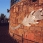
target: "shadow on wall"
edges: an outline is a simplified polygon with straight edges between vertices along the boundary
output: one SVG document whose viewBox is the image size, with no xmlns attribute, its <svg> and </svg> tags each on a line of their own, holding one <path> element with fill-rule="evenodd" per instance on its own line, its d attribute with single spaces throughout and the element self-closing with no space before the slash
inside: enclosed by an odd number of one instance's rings
<svg viewBox="0 0 43 43">
<path fill-rule="evenodd" d="M 9 34 L 8 31 L 9 33 L 9 24 L 0 24 L 0 43 L 17 43 L 17 41 L 12 38 Z"/>
</svg>

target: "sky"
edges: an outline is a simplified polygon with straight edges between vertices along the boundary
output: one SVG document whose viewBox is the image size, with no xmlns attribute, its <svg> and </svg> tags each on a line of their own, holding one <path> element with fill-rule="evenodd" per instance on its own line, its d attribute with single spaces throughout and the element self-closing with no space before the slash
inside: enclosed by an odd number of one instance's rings
<svg viewBox="0 0 43 43">
<path fill-rule="evenodd" d="M 8 18 L 10 14 L 7 12 L 7 9 L 10 9 L 10 0 L 0 0 L 0 14 L 3 13 L 8 17 L 6 18 Z"/>
</svg>

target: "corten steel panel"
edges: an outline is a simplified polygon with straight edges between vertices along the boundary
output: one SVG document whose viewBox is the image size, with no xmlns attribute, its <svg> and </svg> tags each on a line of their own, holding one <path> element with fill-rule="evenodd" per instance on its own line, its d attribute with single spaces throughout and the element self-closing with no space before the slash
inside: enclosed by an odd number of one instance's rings
<svg viewBox="0 0 43 43">
<path fill-rule="evenodd" d="M 43 5 L 40 4 L 39 6 L 39 2 L 41 3 L 42 1 L 40 0 L 35 3 L 35 2 L 34 3 L 29 0 L 29 1 L 28 0 L 25 0 L 24 1 L 22 0 L 22 1 L 15 4 L 10 7 L 10 23 L 9 23 L 9 32 L 11 36 L 14 38 L 19 39 L 19 36 L 22 36 L 23 33 L 23 38 L 41 43 L 42 43 L 43 36 L 42 35 L 43 35 L 43 31 L 42 30 L 43 30 L 43 20 L 41 20 L 39 21 L 39 24 L 33 25 L 33 24 L 30 27 L 27 27 L 21 24 L 22 21 L 23 21 L 24 18 L 26 15 L 29 15 L 31 11 L 35 10 L 36 12 L 39 9 L 43 7 Z M 19 24 L 21 24 L 21 27 L 19 27 L 19 28 L 15 29 L 11 27 L 15 27 L 18 26 Z M 26 41 L 25 43 L 29 42 L 29 41 Z M 17 38 L 16 38 L 16 35 L 15 34 L 17 34 Z M 31 3 L 28 2 L 30 1 Z M 20 39 L 21 41 L 22 39 Z M 34 43 L 34 42 L 32 42 L 32 43 Z M 20 35 L 18 36 L 18 35 Z M 41 1 L 41 2 L 40 2 Z M 15 35 L 15 36 L 14 35 Z M 22 37 L 21 38 L 22 38 Z M 24 40 L 25 41 L 25 40 Z M 31 42 L 30 43 L 31 43 Z"/>
</svg>

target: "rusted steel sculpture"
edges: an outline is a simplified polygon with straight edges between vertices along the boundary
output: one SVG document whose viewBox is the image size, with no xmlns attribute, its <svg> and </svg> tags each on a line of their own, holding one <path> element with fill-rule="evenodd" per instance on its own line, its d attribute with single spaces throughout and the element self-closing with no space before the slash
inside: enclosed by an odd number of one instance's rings
<svg viewBox="0 0 43 43">
<path fill-rule="evenodd" d="M 11 35 L 11 37 L 15 38 L 20 43 L 20 41 L 19 40 L 22 40 L 23 41 L 23 43 L 27 43 L 28 42 L 28 43 L 32 43 L 33 42 L 35 43 L 35 42 L 43 43 L 43 0 L 11 0 L 11 7 L 10 7 L 10 20 L 9 20 L 10 22 L 9 22 L 9 33 Z M 25 40 L 27 39 L 28 41 L 26 42 Z M 23 38 L 24 38 L 24 39 Z M 18 40 L 17 39 L 18 39 Z M 22 39 L 23 39 L 23 40 Z M 23 41 L 24 40 L 24 41 Z M 31 41 L 30 41 L 31 40 Z"/>
</svg>

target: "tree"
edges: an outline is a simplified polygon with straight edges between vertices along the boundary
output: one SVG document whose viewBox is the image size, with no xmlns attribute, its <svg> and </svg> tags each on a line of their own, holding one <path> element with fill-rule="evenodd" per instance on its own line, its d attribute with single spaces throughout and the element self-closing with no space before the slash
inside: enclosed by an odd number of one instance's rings
<svg viewBox="0 0 43 43">
<path fill-rule="evenodd" d="M 5 16 L 2 12 L 1 14 L 1 23 L 5 22 L 4 21 Z"/>
<path fill-rule="evenodd" d="M 2 13 L 1 12 L 0 18 L 0 22 L 3 23 L 7 22 L 7 18 L 6 15 L 5 15 Z"/>
</svg>

